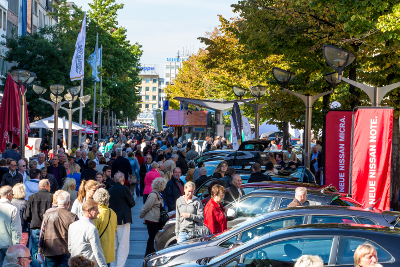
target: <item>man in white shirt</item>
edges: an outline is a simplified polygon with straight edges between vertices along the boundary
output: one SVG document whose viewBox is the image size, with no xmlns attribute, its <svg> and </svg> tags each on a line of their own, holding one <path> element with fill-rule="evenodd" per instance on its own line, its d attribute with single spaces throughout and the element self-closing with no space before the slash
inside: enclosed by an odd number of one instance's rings
<svg viewBox="0 0 400 267">
<path fill-rule="evenodd" d="M 41 170 L 40 169 L 44 167 L 45 167 L 45 155 L 44 153 L 40 153 L 38 154 L 38 158 L 37 169 Z"/>
</svg>

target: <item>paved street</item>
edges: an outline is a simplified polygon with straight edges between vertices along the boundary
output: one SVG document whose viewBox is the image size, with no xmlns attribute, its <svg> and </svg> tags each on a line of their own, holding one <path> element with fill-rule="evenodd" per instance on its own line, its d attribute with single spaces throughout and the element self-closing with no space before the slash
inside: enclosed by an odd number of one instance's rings
<svg viewBox="0 0 400 267">
<path fill-rule="evenodd" d="M 137 267 L 142 266 L 144 256 L 146 248 L 147 239 L 148 239 L 147 229 L 145 224 L 143 224 L 143 220 L 139 218 L 140 210 L 143 206 L 143 202 L 142 197 L 138 197 L 140 198 L 135 198 L 136 205 L 132 210 L 133 223 L 131 224 L 130 239 L 130 249 L 128 259 L 125 266 L 133 266 Z"/>
</svg>

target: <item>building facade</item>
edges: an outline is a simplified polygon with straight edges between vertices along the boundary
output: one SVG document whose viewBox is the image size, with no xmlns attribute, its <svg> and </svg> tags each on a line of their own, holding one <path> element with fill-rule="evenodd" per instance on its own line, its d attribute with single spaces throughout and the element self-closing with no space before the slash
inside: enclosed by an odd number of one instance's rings
<svg viewBox="0 0 400 267">
<path fill-rule="evenodd" d="M 184 56 L 186 57 L 167 58 L 167 60 L 164 64 L 164 73 L 165 79 L 164 77 L 165 86 L 166 86 L 173 83 L 173 81 L 177 76 L 179 72 L 179 70 L 182 66 L 184 61 L 188 61 L 189 60 L 189 56 Z"/>
<path fill-rule="evenodd" d="M 159 87 L 160 81 L 159 73 L 157 64 L 143 64 L 141 68 L 139 75 L 142 81 L 140 85 L 137 88 L 142 99 L 143 100 L 139 103 L 139 107 L 141 112 L 154 110 L 160 107 L 159 103 L 160 99 Z"/>
</svg>

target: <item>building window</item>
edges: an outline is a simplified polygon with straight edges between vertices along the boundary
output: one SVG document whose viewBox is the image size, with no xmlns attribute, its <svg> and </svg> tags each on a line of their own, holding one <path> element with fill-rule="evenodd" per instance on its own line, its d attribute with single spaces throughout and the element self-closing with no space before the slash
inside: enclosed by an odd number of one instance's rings
<svg viewBox="0 0 400 267">
<path fill-rule="evenodd" d="M 146 78 L 145 82 L 148 83 L 150 83 L 150 78 Z"/>
<path fill-rule="evenodd" d="M 162 93 L 162 89 L 159 89 L 159 93 Z"/>
<path fill-rule="evenodd" d="M 152 87 L 152 91 L 155 92 L 157 92 L 157 87 Z"/>
<path fill-rule="evenodd" d="M 156 108 L 156 104 L 152 104 L 152 108 L 155 109 Z"/>
<path fill-rule="evenodd" d="M 138 87 L 138 91 L 141 92 L 142 92 L 142 87 L 140 87 L 142 86 Z"/>
<path fill-rule="evenodd" d="M 13 13 L 18 16 L 19 14 L 19 0 L 9 0 L 8 3 L 8 10 L 9 10 Z"/>
<path fill-rule="evenodd" d="M 7 25 L 6 27 L 7 23 L 7 18 L 6 14 L 8 13 L 4 12 L 3 13 L 3 30 L 6 31 L 7 27 L 6 29 Z"/>
<path fill-rule="evenodd" d="M 142 108 L 142 104 L 139 104 L 139 108 Z"/>
<path fill-rule="evenodd" d="M 157 83 L 157 79 L 155 78 L 154 77 L 152 81 L 154 82 L 152 83 Z"/>
<path fill-rule="evenodd" d="M 166 66 L 166 69 L 170 69 L 170 66 Z"/>
<path fill-rule="evenodd" d="M 156 100 L 156 95 L 153 95 L 152 98 L 152 100 Z"/>
<path fill-rule="evenodd" d="M 145 108 L 149 108 L 149 104 L 145 104 Z"/>
<path fill-rule="evenodd" d="M 145 87 L 145 91 L 150 91 L 149 87 Z"/>
<path fill-rule="evenodd" d="M 166 73 L 166 78 L 170 77 L 170 74 L 168 73 Z"/>
<path fill-rule="evenodd" d="M 37 1 L 34 1 L 34 7 L 33 12 L 36 16 L 37 15 L 38 5 Z"/>
<path fill-rule="evenodd" d="M 145 100 L 149 100 L 149 95 L 146 95 L 145 98 Z"/>
<path fill-rule="evenodd" d="M 37 33 L 37 26 L 34 25 L 33 28 L 33 33 Z"/>
</svg>

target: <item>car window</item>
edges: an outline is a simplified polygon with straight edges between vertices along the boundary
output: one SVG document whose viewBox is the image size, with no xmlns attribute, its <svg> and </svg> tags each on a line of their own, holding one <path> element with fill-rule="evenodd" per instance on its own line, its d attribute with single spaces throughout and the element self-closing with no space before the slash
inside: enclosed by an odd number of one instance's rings
<svg viewBox="0 0 400 267">
<path fill-rule="evenodd" d="M 363 224 L 376 225 L 376 223 L 370 219 L 361 217 L 358 217 L 358 219 L 362 225 Z"/>
<path fill-rule="evenodd" d="M 259 237 L 263 235 L 267 234 L 272 231 L 291 226 L 300 225 L 304 223 L 304 216 L 297 216 L 293 217 L 288 217 L 275 220 L 271 221 L 265 223 L 254 227 L 243 232 L 241 236 L 241 241 L 246 242 Z"/>
<path fill-rule="evenodd" d="M 282 198 L 280 204 L 279 209 L 287 208 L 287 206 L 294 200 L 292 199 L 286 198 Z M 307 200 L 301 205 L 306 206 L 310 206 L 310 201 Z"/>
<path fill-rule="evenodd" d="M 350 224 L 357 223 L 352 216 L 339 216 L 321 215 L 313 215 L 312 217 L 311 224 L 317 224 L 321 223 L 326 224 L 330 223 L 341 224 Z"/>
<path fill-rule="evenodd" d="M 199 188 L 196 194 L 197 197 L 202 197 L 204 193 L 207 193 L 208 195 L 208 185 L 215 179 L 211 180 L 210 180 L 205 183 L 201 186 Z"/>
<path fill-rule="evenodd" d="M 358 246 L 367 242 L 371 243 L 376 249 L 379 263 L 389 262 L 393 258 L 387 251 L 377 244 L 369 240 L 361 238 L 355 237 L 349 237 L 341 236 L 339 241 L 339 245 L 337 255 L 336 264 L 339 265 L 354 264 L 354 253 Z"/>
<path fill-rule="evenodd" d="M 306 168 L 305 169 L 303 182 L 308 183 L 314 183 L 315 179 L 313 174 Z"/>
<path fill-rule="evenodd" d="M 328 264 L 333 241 L 333 237 L 331 238 L 305 238 L 288 240 L 282 241 L 267 245 L 246 254 L 244 256 L 243 262 L 246 267 L 261 266 L 293 266 L 298 258 L 303 255 L 317 255 L 321 257 L 325 264 Z"/>
<path fill-rule="evenodd" d="M 360 205 L 354 202 L 351 202 L 350 199 L 346 198 L 335 197 L 330 204 L 330 205 L 343 206 L 350 206 L 361 207 Z"/>
<path fill-rule="evenodd" d="M 253 191 L 257 189 L 257 187 L 245 187 L 247 188 L 242 188 L 246 195 L 247 193 L 248 195 L 248 193 Z"/>
<path fill-rule="evenodd" d="M 245 199 L 241 202 L 236 204 L 237 218 L 244 217 L 254 217 L 261 214 L 265 213 L 269 211 L 272 203 L 273 201 L 273 197 L 250 197 Z"/>
<path fill-rule="evenodd" d="M 229 239 L 218 245 L 221 247 L 228 248 L 237 240 L 238 235 L 234 235 L 236 236 L 232 237 Z"/>
<path fill-rule="evenodd" d="M 226 263 L 220 266 L 227 267 L 234 267 L 238 265 L 236 264 L 238 264 L 240 260 L 240 256 L 238 256 L 230 260 Z"/>
</svg>

